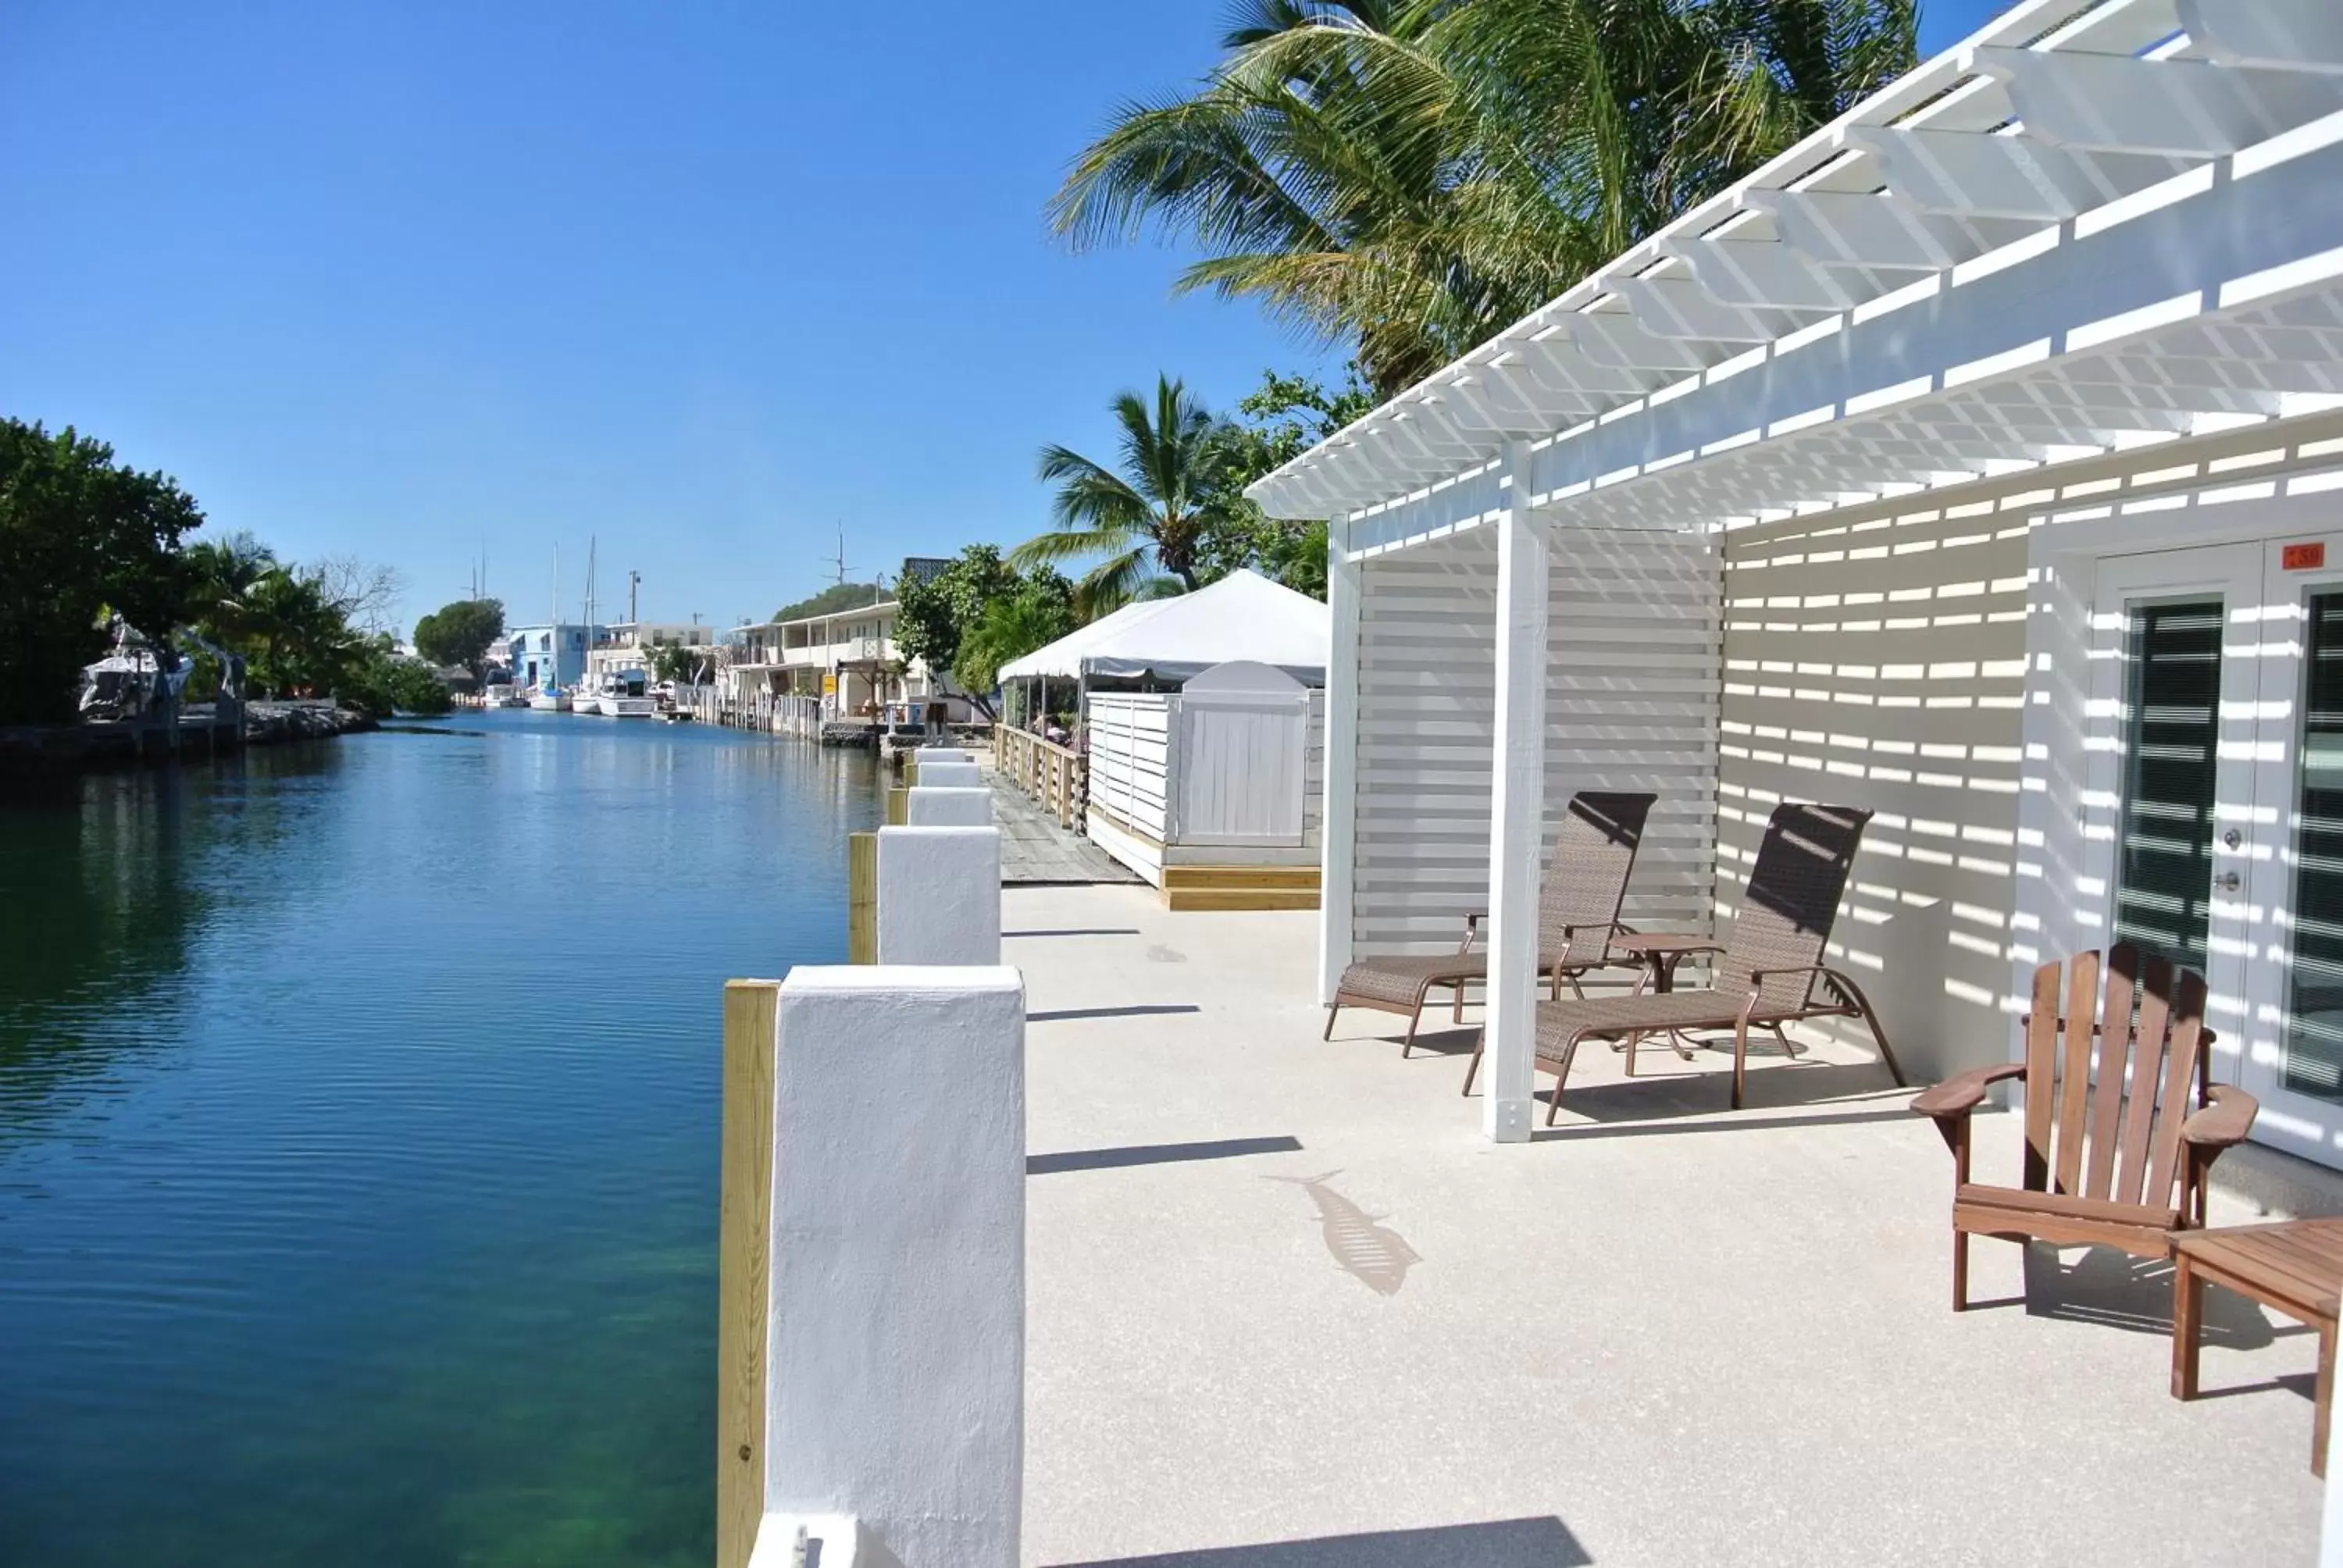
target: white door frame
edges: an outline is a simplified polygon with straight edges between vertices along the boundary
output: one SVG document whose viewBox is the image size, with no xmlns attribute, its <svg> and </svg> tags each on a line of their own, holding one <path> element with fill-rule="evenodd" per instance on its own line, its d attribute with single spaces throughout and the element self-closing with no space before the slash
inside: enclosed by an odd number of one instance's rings
<svg viewBox="0 0 2343 1568">
<path fill-rule="evenodd" d="M 2284 1085 L 2284 1051 L 2289 1009 L 2289 962 L 2295 883 L 2302 707 L 2307 695 L 2307 603 L 2316 590 L 2343 588 L 2343 529 L 2318 535 L 2293 535 L 2265 548 L 2264 618 L 2258 702 L 2260 727 L 2257 754 L 2259 840 L 2252 867 L 2251 895 L 2260 948 L 2248 989 L 2250 1015 L 2236 1081 L 2257 1096 L 2263 1107 L 2255 1125 L 2258 1140 L 2329 1165 L 2343 1164 L 2343 1107 L 2289 1091 Z M 2290 570 L 2284 558 L 2285 544 L 2313 544 L 2324 560 L 2317 567 Z"/>
<path fill-rule="evenodd" d="M 2259 638 L 2264 577 L 2259 543 L 2240 542 L 2102 557 L 2097 563 L 2090 624 L 2092 683 L 2086 730 L 2088 787 L 2081 802 L 2086 840 L 2084 890 L 2093 894 L 2100 947 L 2113 942 L 2126 758 L 2122 713 L 2127 688 L 2129 610 L 2135 606 L 2218 596 L 2224 607 L 2215 788 L 2215 834 L 2207 939 L 2207 1022 L 2217 1033 L 2217 1061 L 2240 1058 L 2246 1029 L 2256 924 L 2245 873 L 2255 849 L 2256 727 L 2259 689 Z M 2220 878 L 2237 874 L 2240 886 L 2225 898 Z M 2217 1069 L 2217 1076 L 2234 1082 L 2234 1066 Z M 2224 841 L 2229 832 L 2238 835 L 2236 847 Z"/>
<path fill-rule="evenodd" d="M 2093 618 L 2103 562 L 2241 544 L 2262 552 L 2255 601 L 2299 624 L 2303 584 L 2343 581 L 2343 573 L 2283 573 L 2278 566 L 2284 544 L 2328 539 L 2328 557 L 2343 568 L 2343 473 L 2265 467 L 2253 481 L 2040 513 L 2027 518 L 2029 595 L 2017 874 L 2010 914 L 2009 1060 L 2023 1056 L 2014 1018 L 2024 1010 L 2037 964 L 2110 941 L 2117 759 L 2091 743 L 2104 648 Z M 2223 730 L 2224 748 L 2239 749 L 2253 777 L 2250 787 L 2220 787 L 2223 805 L 2247 813 L 2219 825 L 2241 829 L 2242 898 L 2218 905 L 2208 940 L 2235 943 L 2233 960 L 2243 971 L 2223 1001 L 2215 974 L 2216 1076 L 2265 1098 L 2254 1139 L 2336 1166 L 2343 1162 L 2343 1109 L 2308 1101 L 2326 1124 L 2311 1127 L 2276 1084 L 2284 1007 L 2282 964 L 2266 963 L 2270 915 L 2292 900 L 2280 837 L 2291 843 L 2293 728 L 2301 670 L 2299 643 L 2288 658 L 2282 637 L 2258 637 L 2273 658 L 2257 656 L 2250 703 Z M 2273 723 L 2287 739 L 2276 757 L 2264 743 Z M 2227 642 L 2237 648 L 2245 634 L 2233 621 Z M 2290 584 L 2282 597 L 2270 590 L 2278 577 Z M 2283 719 L 2266 718 L 2282 699 Z"/>
</svg>

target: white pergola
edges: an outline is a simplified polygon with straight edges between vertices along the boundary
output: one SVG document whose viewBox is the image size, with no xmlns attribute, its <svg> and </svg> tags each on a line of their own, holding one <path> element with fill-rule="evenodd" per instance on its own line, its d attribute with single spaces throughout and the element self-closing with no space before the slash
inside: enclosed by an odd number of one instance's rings
<svg viewBox="0 0 2343 1568">
<path fill-rule="evenodd" d="M 1499 1141 L 1530 1135 L 1538 855 L 1555 739 L 1587 779 L 1650 779 L 1657 752 L 1616 741 L 1617 703 L 1577 729 L 1553 715 L 1556 594 L 1647 618 L 1605 632 L 1620 674 L 1579 681 L 1590 693 L 1634 696 L 1639 649 L 1675 645 L 1715 660 L 1716 616 L 1688 611 L 1682 583 L 1715 571 L 1712 542 L 1729 530 L 2343 407 L 2343 3 L 2327 0 L 2028 0 L 1609 265 L 1544 307 L 1266 477 L 1249 492 L 1273 517 L 1332 518 L 1322 986 L 1330 992 L 1359 930 L 1360 776 L 1363 567 L 1484 528 L 1493 537 L 1495 626 L 1487 873 L 1492 936 L 1483 1131 Z M 1693 723 L 1715 709 L 1680 694 L 1634 705 Z"/>
</svg>

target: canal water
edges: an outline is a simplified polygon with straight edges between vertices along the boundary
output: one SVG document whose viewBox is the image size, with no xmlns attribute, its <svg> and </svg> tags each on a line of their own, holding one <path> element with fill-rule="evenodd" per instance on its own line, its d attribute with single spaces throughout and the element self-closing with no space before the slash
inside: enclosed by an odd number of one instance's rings
<svg viewBox="0 0 2343 1568">
<path fill-rule="evenodd" d="M 176 774 L 115 774 L 0 803 L 0 1563 L 59 1568 L 128 1563 L 687 1565 L 712 1556 L 720 984 L 844 957 L 844 836 L 880 812 L 871 759 L 709 728 L 498 711 L 445 720 L 442 733 L 391 732 L 271 750 Z"/>
</svg>

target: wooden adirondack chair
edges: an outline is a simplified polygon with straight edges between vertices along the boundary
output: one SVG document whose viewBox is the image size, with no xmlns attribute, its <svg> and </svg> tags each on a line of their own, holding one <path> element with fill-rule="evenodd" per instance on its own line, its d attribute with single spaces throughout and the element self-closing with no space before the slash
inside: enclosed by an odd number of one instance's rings
<svg viewBox="0 0 2343 1568">
<path fill-rule="evenodd" d="M 2202 976 L 2126 943 L 2107 952 L 2101 1008 L 2101 955 L 2092 950 L 2037 969 L 2025 1027 L 2026 1060 L 1961 1073 L 1916 1097 L 1911 1110 L 1934 1119 L 1955 1159 L 1953 1306 L 1966 1307 L 1968 1238 L 1974 1234 L 2066 1244 L 2110 1243 L 2144 1259 L 2166 1257 L 2168 1232 L 2202 1225 L 2207 1173 L 2220 1152 L 2245 1139 L 2258 1113 L 2258 1102 L 2242 1090 L 2209 1082 L 2209 1052 L 2215 1035 L 2202 1024 L 2207 988 Z M 2026 1145 L 2020 1187 L 1976 1184 L 1969 1180 L 1970 1116 L 1994 1082 L 2024 1078 Z"/>
</svg>

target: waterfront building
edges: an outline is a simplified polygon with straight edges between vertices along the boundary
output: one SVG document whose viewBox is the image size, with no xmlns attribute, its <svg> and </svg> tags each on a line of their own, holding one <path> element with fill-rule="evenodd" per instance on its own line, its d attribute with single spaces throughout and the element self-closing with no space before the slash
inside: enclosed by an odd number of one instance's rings
<svg viewBox="0 0 2343 1568">
<path fill-rule="evenodd" d="M 586 668 L 588 651 L 607 636 L 608 628 L 578 623 L 539 624 L 514 627 L 508 632 L 508 661 L 514 687 L 523 690 L 538 690 L 550 685 L 566 689 L 575 686 Z"/>
<path fill-rule="evenodd" d="M 944 719 L 959 723 L 970 718 L 973 705 L 919 659 L 905 659 L 894 640 L 899 601 L 887 598 L 868 607 L 730 628 L 722 635 L 728 657 L 719 682 L 735 709 L 753 722 L 770 715 L 791 699 L 815 701 L 826 720 L 873 719 L 890 705 L 906 705 L 930 718 L 940 707 Z"/>
<path fill-rule="evenodd" d="M 598 629 L 593 646 L 586 651 L 585 668 L 589 684 L 598 685 L 602 676 L 648 669 L 658 647 L 672 645 L 707 649 L 713 659 L 721 628 L 698 623 L 619 622 Z"/>
</svg>

